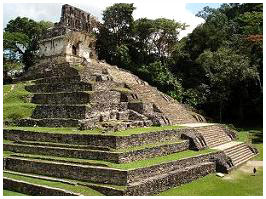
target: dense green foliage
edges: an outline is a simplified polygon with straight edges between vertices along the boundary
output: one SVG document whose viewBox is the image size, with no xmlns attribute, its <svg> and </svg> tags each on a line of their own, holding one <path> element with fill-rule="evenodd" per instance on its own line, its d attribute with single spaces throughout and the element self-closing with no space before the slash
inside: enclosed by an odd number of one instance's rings
<svg viewBox="0 0 266 199">
<path fill-rule="evenodd" d="M 251 122 L 255 117 L 258 123 L 262 121 L 262 27 L 263 18 L 262 4 L 223 4 L 218 10 L 206 7 L 196 15 L 203 18 L 205 22 L 197 27 L 192 33 L 179 41 L 178 36 L 180 31 L 186 28 L 186 24 L 179 23 L 169 19 L 161 18 L 155 20 L 144 18 L 133 20 L 132 15 L 134 8 L 133 4 L 125 4 L 121 3 L 108 7 L 104 12 L 103 23 L 97 36 L 97 50 L 100 59 L 104 59 L 109 63 L 131 71 L 158 88 L 181 102 L 188 104 L 201 111 L 204 115 L 213 120 L 224 122 L 240 123 Z"/>
<path fill-rule="evenodd" d="M 4 30 L 3 39 L 3 44 L 4 52 L 3 50 L 4 66 L 4 74 L 7 75 L 7 73 L 13 70 L 17 70 L 21 69 L 26 70 L 34 64 L 37 58 L 37 54 L 39 47 L 39 41 L 42 35 L 48 28 L 52 26 L 52 22 L 43 21 L 37 22 L 31 19 L 24 17 L 22 18 L 18 16 L 15 20 L 10 20 Z"/>
</svg>

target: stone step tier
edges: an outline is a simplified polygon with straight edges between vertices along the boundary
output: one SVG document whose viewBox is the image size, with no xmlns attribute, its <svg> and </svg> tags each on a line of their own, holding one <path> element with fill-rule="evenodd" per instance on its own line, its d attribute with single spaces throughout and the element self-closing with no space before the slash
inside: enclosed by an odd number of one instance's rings
<svg viewBox="0 0 266 199">
<path fill-rule="evenodd" d="M 34 94 L 34 95 L 31 101 L 35 104 L 73 104 L 71 105 L 78 104 L 84 104 L 95 103 L 110 104 L 111 102 L 116 103 L 120 102 L 121 96 L 120 92 L 114 91 L 91 91 L 87 92 L 82 91 L 78 92 L 67 92 L 61 93 L 63 92 L 53 93 L 46 93 Z"/>
<path fill-rule="evenodd" d="M 24 141 L 20 141 L 3 145 L 4 151 L 9 151 L 17 153 L 26 154 L 43 155 L 52 156 L 56 156 L 70 158 L 74 158 L 94 160 L 101 160 L 108 161 L 116 163 L 125 163 L 134 161 L 139 160 L 144 160 L 150 158 L 162 156 L 171 154 L 186 150 L 188 150 L 189 146 L 189 141 L 187 140 L 182 141 L 178 140 L 177 142 L 167 144 L 169 143 L 162 144 L 158 143 L 154 146 L 141 149 L 134 149 L 123 151 L 110 151 L 106 150 L 106 146 L 103 151 L 102 148 L 104 147 L 91 146 L 87 146 L 79 147 L 79 145 L 72 145 L 52 143 L 47 143 Z"/>
<path fill-rule="evenodd" d="M 72 92 L 89 91 L 110 90 L 113 88 L 121 87 L 121 88 L 125 87 L 123 83 L 118 83 L 111 81 L 107 81 L 95 82 L 91 81 L 85 82 L 77 82 L 73 81 L 75 82 L 60 82 L 44 83 L 32 84 L 25 86 L 25 89 L 30 92 L 35 93 L 48 93 L 67 92 Z"/>
<path fill-rule="evenodd" d="M 18 174 L 16 175 L 32 178 L 49 181 L 56 181 L 71 184 L 83 185 L 98 191 L 105 195 L 114 196 L 144 196 L 156 194 L 160 192 L 192 181 L 205 176 L 211 173 L 215 172 L 215 164 L 212 162 L 208 162 L 204 163 L 200 163 L 200 164 L 187 167 L 185 169 L 181 169 L 172 171 L 144 179 L 140 181 L 129 184 L 123 188 L 118 188 L 111 185 L 106 184 L 94 183 L 84 181 L 62 180 L 59 178 L 50 177 L 42 175 L 36 174 L 28 174 L 24 172 L 22 174 L 21 172 L 5 171 L 7 173 Z M 76 196 L 82 194 L 70 192 L 66 190 L 58 189 L 58 188 L 36 185 L 29 187 L 32 189 L 22 189 L 20 188 L 30 184 L 26 182 L 9 179 L 11 181 L 16 182 L 16 184 L 8 182 L 4 180 L 4 187 L 8 187 L 10 190 L 22 192 L 26 194 L 32 195 L 36 195 L 32 190 L 41 190 L 47 195 L 55 196 L 59 194 L 61 196 L 65 195 L 69 195 Z"/>
<path fill-rule="evenodd" d="M 107 195 L 112 195 L 112 191 L 108 194 L 108 185 L 127 186 L 125 191 L 118 193 L 122 195 L 147 195 L 154 194 L 185 183 L 190 182 L 198 178 L 206 175 L 215 172 L 215 162 L 208 162 L 206 158 L 206 162 L 198 161 L 198 164 L 188 165 L 183 167 L 180 165 L 176 168 L 172 168 L 171 164 L 159 166 L 154 170 L 156 168 L 144 168 L 143 172 L 141 169 L 125 171 L 125 170 L 95 166 L 76 164 L 72 164 L 49 161 L 12 157 L 5 158 L 5 170 L 26 174 L 47 176 L 55 178 L 84 181 L 83 182 L 98 184 L 98 189 L 95 189 Z M 95 185 L 89 187 L 95 188 Z M 138 175 L 141 171 L 142 175 Z M 155 189 L 155 187 L 159 187 L 159 189 Z M 151 173 L 146 171 L 151 170 Z"/>
</svg>

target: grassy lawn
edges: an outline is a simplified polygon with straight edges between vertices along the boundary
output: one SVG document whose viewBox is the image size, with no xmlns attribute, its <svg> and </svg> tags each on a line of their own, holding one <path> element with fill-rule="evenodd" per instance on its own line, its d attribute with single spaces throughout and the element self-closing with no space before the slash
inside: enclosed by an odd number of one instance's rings
<svg viewBox="0 0 266 199">
<path fill-rule="evenodd" d="M 3 88 L 3 119 L 5 120 L 26 118 L 31 116 L 32 112 L 36 106 L 35 104 L 30 103 L 30 101 L 31 93 L 25 90 L 25 85 L 29 83 L 20 83 L 18 84 L 8 85 L 4 85 Z"/>
<path fill-rule="evenodd" d="M 251 173 L 247 173 L 240 170 L 235 170 L 225 178 L 220 178 L 212 174 L 192 182 L 193 183 L 186 184 L 179 187 L 173 188 L 163 192 L 158 195 L 161 196 L 202 196 L 262 196 L 263 192 L 262 193 L 263 187 L 263 169 L 258 169 L 256 176 L 251 176 Z"/>
<path fill-rule="evenodd" d="M 3 196 L 26 196 L 28 195 L 24 194 L 12 191 L 7 190 L 3 190 Z"/>
</svg>

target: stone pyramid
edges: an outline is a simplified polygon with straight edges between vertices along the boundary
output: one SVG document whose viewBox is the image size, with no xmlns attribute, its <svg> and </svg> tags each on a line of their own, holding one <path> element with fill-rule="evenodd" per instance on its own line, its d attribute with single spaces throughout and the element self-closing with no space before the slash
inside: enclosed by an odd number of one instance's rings
<svg viewBox="0 0 266 199">
<path fill-rule="evenodd" d="M 4 189 L 19 192 L 30 195 L 66 195 L 73 196 L 94 194 L 95 190 L 104 195 L 152 195 L 194 180 L 215 172 L 222 172 L 227 173 L 255 156 L 258 152 L 255 148 L 247 144 L 236 141 L 238 135 L 224 125 L 206 123 L 203 117 L 189 110 L 179 103 L 129 72 L 97 60 L 94 51 L 94 39 L 91 32 L 97 22 L 94 17 L 79 9 L 68 5 L 63 5 L 61 21 L 48 31 L 41 43 L 40 53 L 41 57 L 40 62 L 30 69 L 22 80 L 30 80 L 30 85 L 25 86 L 27 90 L 34 94 L 31 101 L 37 105 L 30 118 L 21 119 L 14 122 L 17 126 L 6 126 L 3 133 L 4 141 L 3 150 L 9 154 L 4 157 Z M 51 128 L 53 127 L 76 127 L 74 128 Z"/>
<path fill-rule="evenodd" d="M 33 84 L 26 87 L 26 89 L 34 94 L 32 102 L 38 105 L 34 111 L 31 118 L 19 121 L 18 125 L 35 126 L 42 126 L 71 127 L 76 126 L 85 129 L 99 127 L 109 130 L 125 129 L 131 127 L 139 127 L 155 125 L 173 125 L 183 123 L 205 122 L 203 117 L 189 110 L 179 103 L 129 72 L 114 66 L 109 65 L 96 59 L 94 46 L 95 40 L 91 33 L 97 23 L 94 17 L 85 12 L 65 4 L 62 9 L 62 14 L 60 22 L 58 23 L 44 35 L 44 39 L 40 43 L 40 52 L 41 60 L 33 67 L 28 72 L 23 79 L 34 80 Z"/>
</svg>

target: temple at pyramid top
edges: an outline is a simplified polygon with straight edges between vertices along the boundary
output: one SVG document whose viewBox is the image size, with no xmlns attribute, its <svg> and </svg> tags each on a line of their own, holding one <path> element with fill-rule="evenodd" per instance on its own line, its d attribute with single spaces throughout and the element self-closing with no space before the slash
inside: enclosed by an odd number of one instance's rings
<svg viewBox="0 0 266 199">
<path fill-rule="evenodd" d="M 54 27 L 49 30 L 44 36 L 44 38 L 49 38 L 65 34 L 68 31 L 73 30 L 71 31 L 86 32 L 90 33 L 92 32 L 94 28 L 96 28 L 98 23 L 99 23 L 96 18 L 89 13 L 82 10 L 78 8 L 66 4 L 62 6 L 60 21 L 57 23 L 55 23 Z"/>
</svg>

